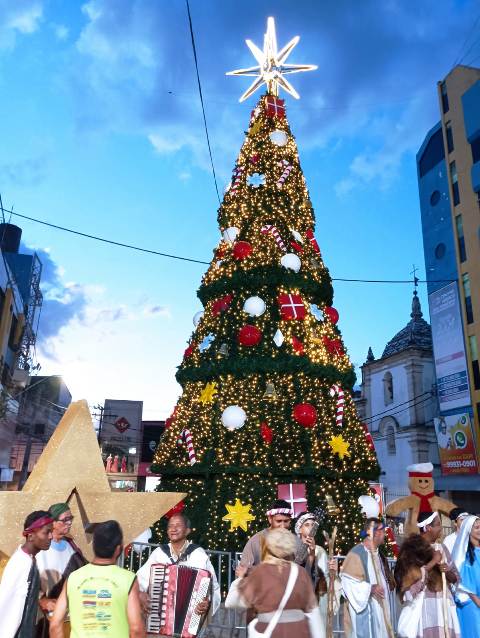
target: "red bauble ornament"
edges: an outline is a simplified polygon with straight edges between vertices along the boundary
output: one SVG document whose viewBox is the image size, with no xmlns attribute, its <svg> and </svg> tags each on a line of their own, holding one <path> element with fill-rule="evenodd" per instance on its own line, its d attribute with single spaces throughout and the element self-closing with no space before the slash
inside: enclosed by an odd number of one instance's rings
<svg viewBox="0 0 480 638">
<path fill-rule="evenodd" d="M 325 346 L 330 355 L 331 354 L 341 356 L 344 354 L 344 351 L 342 343 L 340 339 L 331 339 L 326 335 L 322 338 Z"/>
<path fill-rule="evenodd" d="M 233 294 L 228 294 L 218 299 L 213 302 L 212 307 L 212 316 L 216 316 L 222 312 L 226 311 L 229 307 L 233 298 Z"/>
<path fill-rule="evenodd" d="M 339 318 L 339 314 L 337 310 L 333 307 L 325 307 L 323 310 L 324 315 L 329 319 L 332 324 L 336 324 L 338 322 Z"/>
<path fill-rule="evenodd" d="M 246 324 L 240 329 L 238 333 L 238 340 L 241 345 L 248 346 L 254 346 L 258 344 L 261 340 L 262 336 L 262 332 L 255 326 Z"/>
<path fill-rule="evenodd" d="M 195 348 L 195 344 L 193 343 L 192 343 L 185 349 L 184 353 L 184 357 L 186 358 L 190 357 L 193 353 Z"/>
<path fill-rule="evenodd" d="M 304 352 L 304 346 L 302 342 L 296 337 L 292 335 L 292 344 L 295 351 L 299 354 L 303 354 Z"/>
<path fill-rule="evenodd" d="M 242 260 L 246 258 L 253 250 L 252 246 L 249 242 L 241 241 L 236 241 L 233 250 L 233 257 L 238 260 Z"/>
<path fill-rule="evenodd" d="M 174 420 L 176 416 L 177 408 L 179 406 L 175 406 L 175 407 L 171 415 L 166 419 L 165 424 L 165 429 L 168 429 L 172 425 Z"/>
<path fill-rule="evenodd" d="M 260 433 L 262 437 L 262 438 L 267 445 L 271 444 L 273 440 L 273 430 L 268 426 L 266 422 L 262 422 L 260 425 Z"/>
<path fill-rule="evenodd" d="M 181 501 L 177 504 L 167 512 L 164 516 L 168 519 L 169 519 L 176 514 L 178 514 L 182 513 L 185 508 L 185 504 L 184 501 Z"/>
<path fill-rule="evenodd" d="M 315 408 L 312 404 L 308 403 L 302 403 L 294 406 L 293 411 L 293 416 L 298 423 L 307 428 L 311 428 L 315 425 L 317 417 L 317 413 Z"/>
</svg>

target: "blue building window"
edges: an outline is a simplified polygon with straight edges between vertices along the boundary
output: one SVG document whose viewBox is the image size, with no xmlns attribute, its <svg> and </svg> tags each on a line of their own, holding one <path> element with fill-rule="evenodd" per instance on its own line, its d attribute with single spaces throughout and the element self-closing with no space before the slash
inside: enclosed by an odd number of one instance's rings
<svg viewBox="0 0 480 638">
<path fill-rule="evenodd" d="M 477 339 L 475 335 L 468 337 L 469 341 L 470 353 L 471 357 L 474 385 L 475 389 L 478 390 L 480 389 L 480 370 L 478 356 L 478 348 Z"/>
<path fill-rule="evenodd" d="M 462 215 L 457 215 L 455 218 L 456 223 L 457 239 L 460 261 L 461 263 L 465 262 L 467 258 L 466 253 L 465 240 L 464 236 Z"/>
<path fill-rule="evenodd" d="M 439 163 L 443 160 L 445 156 L 442 133 L 441 129 L 440 129 L 434 133 L 427 144 L 423 153 L 419 161 L 419 174 L 421 178 L 425 175 Z"/>
<path fill-rule="evenodd" d="M 469 277 L 468 273 L 464 273 L 462 276 L 463 290 L 464 292 L 465 306 L 467 321 L 468 325 L 474 322 L 473 313 L 473 309 L 471 295 L 471 289 Z"/>
<path fill-rule="evenodd" d="M 436 206 L 439 203 L 440 199 L 440 193 L 438 190 L 434 190 L 436 191 L 433 191 L 430 197 L 430 203 L 432 207 Z"/>
<path fill-rule="evenodd" d="M 447 147 L 448 153 L 450 153 L 454 150 L 453 135 L 452 131 L 451 124 L 452 123 L 448 122 L 446 124 L 446 131 Z"/>
<path fill-rule="evenodd" d="M 445 82 L 441 82 L 441 93 L 442 107 L 443 113 L 447 113 L 449 110 L 449 105 L 447 89 Z"/>
<path fill-rule="evenodd" d="M 450 172 L 452 185 L 453 195 L 453 200 L 454 206 L 457 206 L 460 202 L 458 182 L 458 178 L 455 161 L 450 162 Z"/>
<path fill-rule="evenodd" d="M 476 163 L 480 161 L 480 137 L 476 138 L 471 144 L 471 148 L 472 156 L 473 163 Z"/>
</svg>

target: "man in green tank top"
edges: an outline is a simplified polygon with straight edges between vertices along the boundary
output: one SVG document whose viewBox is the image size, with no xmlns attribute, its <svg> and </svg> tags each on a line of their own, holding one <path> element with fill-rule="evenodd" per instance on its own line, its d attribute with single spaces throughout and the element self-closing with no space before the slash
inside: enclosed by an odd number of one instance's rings
<svg viewBox="0 0 480 638">
<path fill-rule="evenodd" d="M 141 612 L 138 585 L 135 574 L 117 566 L 116 562 L 123 549 L 123 534 L 118 522 L 112 520 L 96 525 L 93 536 L 93 546 L 95 557 L 92 563 L 81 568 L 71 574 L 65 584 L 58 600 L 50 626 L 50 638 L 64 638 L 63 623 L 65 616 L 69 611 L 71 626 L 71 638 L 145 638 L 146 634 Z"/>
</svg>

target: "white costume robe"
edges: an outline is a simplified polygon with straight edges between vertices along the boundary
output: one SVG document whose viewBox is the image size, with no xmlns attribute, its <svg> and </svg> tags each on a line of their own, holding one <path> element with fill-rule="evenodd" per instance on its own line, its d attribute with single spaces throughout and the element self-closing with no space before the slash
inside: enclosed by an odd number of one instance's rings
<svg viewBox="0 0 480 638">
<path fill-rule="evenodd" d="M 12 556 L 5 567 L 0 584 L 0 634 L 1 638 L 14 638 L 20 626 L 25 606 L 27 603 L 27 597 L 29 586 L 28 579 L 32 568 L 33 558 L 19 547 Z"/>
<path fill-rule="evenodd" d="M 216 612 L 220 606 L 221 598 L 220 587 L 212 564 L 207 554 L 204 549 L 200 547 L 196 547 L 193 551 L 186 556 L 185 560 L 182 560 L 180 564 L 187 565 L 195 568 L 208 570 L 212 576 L 212 599 L 209 613 L 204 625 L 204 628 Z M 146 562 L 137 573 L 137 578 L 140 590 L 144 592 L 148 590 L 150 577 L 151 566 L 158 563 L 171 565 L 172 561 L 168 555 L 163 551 L 161 547 L 157 547 L 152 553 Z"/>
<path fill-rule="evenodd" d="M 350 551 L 344 563 L 340 578 L 344 595 L 348 602 L 348 607 L 352 625 L 351 638 L 388 638 L 382 607 L 378 601 L 371 596 L 372 585 L 379 584 L 384 588 L 387 611 L 389 610 L 388 600 L 389 588 L 382 564 L 377 552 L 375 556 L 380 576 L 380 583 L 377 582 L 371 553 L 361 543 Z M 368 573 L 364 572 L 367 565 Z"/>
<path fill-rule="evenodd" d="M 38 552 L 36 559 L 41 581 L 41 591 L 44 596 L 48 596 L 50 591 L 62 578 L 71 557 L 76 552 L 66 540 L 62 539 L 61 541 L 52 540 L 49 550 Z"/>
</svg>

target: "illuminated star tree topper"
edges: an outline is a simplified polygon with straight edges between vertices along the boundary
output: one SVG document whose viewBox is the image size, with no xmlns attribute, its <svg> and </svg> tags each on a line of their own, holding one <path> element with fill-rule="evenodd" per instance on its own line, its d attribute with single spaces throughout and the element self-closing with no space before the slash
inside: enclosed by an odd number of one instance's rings
<svg viewBox="0 0 480 638">
<path fill-rule="evenodd" d="M 255 92 L 264 82 L 267 86 L 268 93 L 278 97 L 279 86 L 295 98 L 299 99 L 299 95 L 292 85 L 287 81 L 283 75 L 318 69 L 316 65 L 285 64 L 286 59 L 300 40 L 299 35 L 293 38 L 278 52 L 274 17 L 269 17 L 267 21 L 267 31 L 264 37 L 264 46 L 262 52 L 251 40 L 247 39 L 246 43 L 258 63 L 258 66 L 230 71 L 226 75 L 250 76 L 256 78 L 248 89 L 244 92 L 239 101 L 242 102 Z"/>
</svg>

